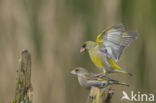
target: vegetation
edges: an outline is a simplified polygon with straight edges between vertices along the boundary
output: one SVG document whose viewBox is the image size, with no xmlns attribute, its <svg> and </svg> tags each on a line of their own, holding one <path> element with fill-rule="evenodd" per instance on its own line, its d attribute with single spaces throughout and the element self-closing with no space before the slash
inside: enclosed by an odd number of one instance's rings
<svg viewBox="0 0 156 103">
<path fill-rule="evenodd" d="M 70 74 L 70 71 L 77 66 L 87 67 L 88 71 L 99 72 L 94 70 L 95 66 L 91 62 L 87 53 L 79 54 L 80 47 L 84 41 L 91 40 L 95 40 L 96 36 L 108 26 L 121 23 L 126 26 L 127 30 L 136 29 L 139 34 L 138 39 L 131 44 L 124 52 L 119 63 L 121 67 L 125 69 L 125 70 L 134 74 L 133 78 L 123 75 L 119 76 L 115 74 L 111 75 L 111 78 L 130 83 L 130 88 L 114 86 L 114 94 L 112 99 L 112 103 L 120 103 L 123 90 L 129 93 L 129 91 L 133 90 L 137 92 L 138 90 L 144 93 L 148 92 L 151 93 L 156 93 L 156 83 L 152 81 L 156 81 L 155 75 L 156 69 L 155 70 L 156 64 L 156 46 L 155 48 L 156 40 L 156 11 L 155 0 L 105 0 L 0 0 L 0 103 L 9 103 L 15 95 L 16 78 L 17 62 L 20 51 L 26 48 L 30 51 L 33 57 L 32 62 L 33 62 L 32 71 L 32 81 L 34 90 L 33 93 L 33 103 L 84 103 L 89 93 L 86 89 L 80 87 L 75 77 Z"/>
</svg>

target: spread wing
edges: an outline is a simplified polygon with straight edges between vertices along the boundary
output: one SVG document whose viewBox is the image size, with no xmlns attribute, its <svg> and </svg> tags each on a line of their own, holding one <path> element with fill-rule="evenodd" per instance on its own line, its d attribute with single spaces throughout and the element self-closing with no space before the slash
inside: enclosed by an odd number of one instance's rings
<svg viewBox="0 0 156 103">
<path fill-rule="evenodd" d="M 96 43 L 100 45 L 100 50 L 106 54 L 108 58 L 112 58 L 116 62 L 118 61 L 124 49 L 124 48 L 128 47 L 128 46 L 131 42 L 132 40 L 136 39 L 137 33 L 134 31 L 132 31 L 126 32 L 124 26 L 121 24 L 117 24 L 119 25 L 116 25 L 106 28 L 103 32 L 98 35 L 96 39 Z"/>
</svg>

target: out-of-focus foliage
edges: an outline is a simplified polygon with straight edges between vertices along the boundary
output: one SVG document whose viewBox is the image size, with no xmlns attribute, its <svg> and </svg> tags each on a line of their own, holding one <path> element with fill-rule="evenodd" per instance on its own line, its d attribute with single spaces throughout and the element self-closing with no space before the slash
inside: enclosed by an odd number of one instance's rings
<svg viewBox="0 0 156 103">
<path fill-rule="evenodd" d="M 114 74 L 109 77 L 127 82 L 132 86 L 129 88 L 118 86 L 113 86 L 115 93 L 112 100 L 119 103 L 122 95 L 122 90 L 129 92 L 132 90 L 139 91 L 146 93 L 156 93 L 155 82 L 156 62 L 156 28 L 155 30 L 156 22 L 156 1 L 154 0 L 104 0 L 0 0 L 0 103 L 6 103 L 10 102 L 15 93 L 16 72 L 18 65 L 18 60 L 21 50 L 25 49 L 25 48 L 31 51 L 33 60 L 32 63 L 32 79 L 34 91 L 33 103 L 83 103 L 87 98 L 89 91 L 79 86 L 76 77 L 75 77 L 69 73 L 74 67 L 81 66 L 87 68 L 91 71 L 98 72 L 94 65 L 90 60 L 87 53 L 81 55 L 79 52 L 80 47 L 83 42 L 87 40 L 95 40 L 95 38 L 105 27 L 116 24 L 123 23 L 128 30 L 134 29 L 138 31 L 139 35 L 137 40 L 132 43 L 129 48 L 127 48 L 123 54 L 119 63 L 121 67 L 134 74 L 134 77 L 130 77 L 120 74 Z"/>
</svg>

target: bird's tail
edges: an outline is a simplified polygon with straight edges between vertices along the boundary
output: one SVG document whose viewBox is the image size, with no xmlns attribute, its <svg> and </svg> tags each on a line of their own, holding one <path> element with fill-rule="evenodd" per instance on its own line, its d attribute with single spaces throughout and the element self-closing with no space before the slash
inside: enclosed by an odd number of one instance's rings
<svg viewBox="0 0 156 103">
<path fill-rule="evenodd" d="M 133 74 L 125 71 L 122 71 L 123 73 L 129 75 L 129 76 L 133 76 Z"/>
<path fill-rule="evenodd" d="M 115 69 L 116 72 L 118 72 L 129 75 L 129 76 L 133 76 L 133 74 L 125 71 L 121 69 Z"/>
<path fill-rule="evenodd" d="M 118 80 L 110 80 L 109 83 L 111 84 L 115 84 L 120 85 L 129 86 L 129 84 L 117 81 Z"/>
</svg>

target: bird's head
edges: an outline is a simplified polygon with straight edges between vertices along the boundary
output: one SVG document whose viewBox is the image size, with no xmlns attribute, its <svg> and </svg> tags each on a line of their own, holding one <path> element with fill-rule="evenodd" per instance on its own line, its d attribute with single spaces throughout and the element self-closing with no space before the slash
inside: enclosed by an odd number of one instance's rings
<svg viewBox="0 0 156 103">
<path fill-rule="evenodd" d="M 81 67 L 78 67 L 71 71 L 71 74 L 78 75 L 85 74 L 89 72 L 85 69 Z"/>
<path fill-rule="evenodd" d="M 86 41 L 86 43 L 85 41 L 81 47 L 80 52 L 81 53 L 85 51 L 87 51 L 93 48 L 96 44 L 95 42 L 91 41 Z"/>
</svg>

